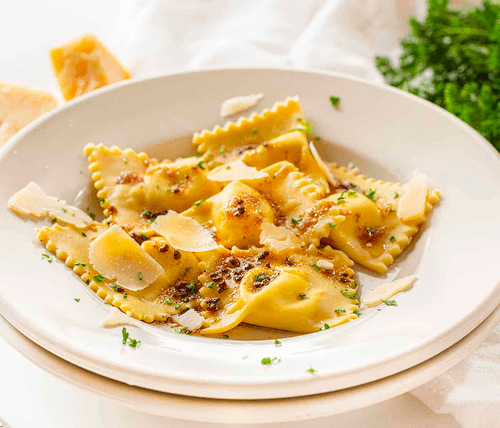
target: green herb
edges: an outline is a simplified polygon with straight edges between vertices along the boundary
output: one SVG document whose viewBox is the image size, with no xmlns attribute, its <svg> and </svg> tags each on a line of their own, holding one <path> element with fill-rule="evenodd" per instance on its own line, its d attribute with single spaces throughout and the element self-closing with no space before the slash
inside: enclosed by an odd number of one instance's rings
<svg viewBox="0 0 500 428">
<path fill-rule="evenodd" d="M 191 330 L 187 330 L 185 334 L 187 335 L 191 335 L 192 333 L 192 331 Z"/>
<path fill-rule="evenodd" d="M 318 136 L 314 138 L 316 139 L 315 140 L 319 141 L 320 139 L 320 137 Z"/>
<path fill-rule="evenodd" d="M 173 191 L 171 189 L 167 189 L 167 193 L 171 193 Z"/>
<path fill-rule="evenodd" d="M 373 190 L 371 190 L 366 194 L 365 195 L 366 197 L 375 202 L 378 198 L 379 197 L 375 197 L 375 193 L 377 193 Z"/>
<path fill-rule="evenodd" d="M 122 330 L 122 343 L 125 344 L 126 344 L 127 341 L 129 337 L 129 333 L 127 331 L 125 327 Z"/>
<path fill-rule="evenodd" d="M 346 311 L 345 309 L 335 309 L 334 313 L 335 312 L 338 316 L 340 313 L 344 313 L 345 315 Z"/>
<path fill-rule="evenodd" d="M 75 217 L 75 212 L 73 212 L 72 211 L 71 216 Z"/>
<path fill-rule="evenodd" d="M 397 302 L 394 300 L 385 300 L 381 299 L 382 302 L 388 306 L 397 306 Z"/>
<path fill-rule="evenodd" d="M 321 266 L 320 268 L 317 264 L 312 264 L 312 267 L 318 270 L 321 270 Z"/>
<path fill-rule="evenodd" d="M 228 165 L 226 168 L 228 170 L 232 168 Z"/>
<path fill-rule="evenodd" d="M 65 214 L 67 211 L 67 209 L 63 208 L 62 209 L 62 210 Z"/>
<path fill-rule="evenodd" d="M 258 132 L 258 131 L 255 127 L 252 131 L 253 134 L 257 134 Z"/>
<path fill-rule="evenodd" d="M 98 282 L 102 282 L 105 278 L 104 276 L 100 275 L 96 275 L 92 277 L 94 278 L 93 279 L 97 281 Z"/>
<path fill-rule="evenodd" d="M 355 314 L 359 317 L 361 315 L 357 309 L 354 309 L 353 312 Z"/>
<path fill-rule="evenodd" d="M 299 296 L 299 298 L 303 300 L 307 300 L 308 298 L 306 294 L 304 293 L 300 293 Z"/>
<path fill-rule="evenodd" d="M 51 223 L 52 221 L 52 224 L 55 224 L 57 222 L 57 218 L 53 218 L 55 219 L 52 219 Z"/>
<path fill-rule="evenodd" d="M 175 310 L 179 310 L 181 307 L 180 303 L 179 305 L 178 303 L 174 308 Z"/>
<path fill-rule="evenodd" d="M 82 263 L 78 263 L 80 262 L 76 263 L 73 265 L 76 266 L 86 267 L 86 264 Z"/>
<path fill-rule="evenodd" d="M 139 280 L 143 281 L 141 280 L 143 280 L 143 276 L 141 272 L 138 272 L 138 276 Z"/>
<path fill-rule="evenodd" d="M 432 102 L 454 114 L 474 128 L 493 144 L 496 149 L 500 151 L 500 43 L 500 3 L 486 0 L 478 8 L 468 8 L 464 11 L 452 10 L 448 0 L 429 0 L 426 19 L 420 22 L 411 17 L 410 22 L 411 31 L 409 35 L 401 41 L 402 51 L 398 65 L 394 66 L 388 57 L 376 57 L 376 66 L 390 85 L 402 89 Z"/>
<path fill-rule="evenodd" d="M 181 327 L 178 327 L 174 329 L 175 332 L 180 334 L 181 333 L 185 332 L 188 328 L 185 326 Z"/>
<path fill-rule="evenodd" d="M 223 334 L 222 337 L 225 338 L 229 338 L 229 335 L 227 334 Z"/>
<path fill-rule="evenodd" d="M 305 128 L 296 128 L 289 131 L 288 130 L 289 134 L 291 132 L 298 131 L 303 132 L 307 134 L 311 134 L 312 132 L 312 130 L 310 122 L 304 122 Z"/>
<path fill-rule="evenodd" d="M 207 286 L 209 289 L 214 289 L 215 284 L 213 282 L 211 283 Z"/>
<path fill-rule="evenodd" d="M 191 283 L 186 286 L 186 288 L 192 293 L 194 293 L 196 290 L 196 282 L 194 280 L 190 282 Z"/>
<path fill-rule="evenodd" d="M 122 332 L 122 342 L 123 344 L 127 344 L 128 343 L 130 347 L 136 348 L 142 342 L 139 340 L 133 339 L 129 337 L 129 333 L 127 331 L 125 327 L 123 327 Z"/>
<path fill-rule="evenodd" d="M 126 299 L 128 298 L 128 294 L 126 291 L 123 295 L 123 298 Z"/>
<path fill-rule="evenodd" d="M 93 219 L 91 220 L 95 220 L 95 214 L 91 213 L 88 215 Z"/>
<path fill-rule="evenodd" d="M 112 287 L 115 291 L 118 287 L 119 286 L 115 284 L 117 283 L 113 283 L 112 286 Z"/>
<path fill-rule="evenodd" d="M 74 299 L 76 302 L 80 302 L 80 298 L 76 298 Z"/>
<path fill-rule="evenodd" d="M 275 345 L 277 346 L 281 346 L 281 342 L 280 341 L 276 339 L 274 342 Z"/>
<path fill-rule="evenodd" d="M 256 282 L 260 282 L 267 278 L 268 278 L 268 276 L 266 272 L 264 272 L 258 275 L 254 274 L 255 283 Z"/>
<path fill-rule="evenodd" d="M 356 191 L 349 191 L 348 194 L 349 197 L 356 195 Z"/>
<path fill-rule="evenodd" d="M 141 343 L 140 339 L 139 341 L 134 339 L 130 339 L 129 343 L 129 347 L 130 346 L 134 348 L 135 348 Z"/>
<path fill-rule="evenodd" d="M 261 364 L 265 365 L 276 364 L 282 361 L 281 360 L 281 359 L 276 358 L 278 357 L 270 358 L 266 357 L 268 358 L 264 358 L 261 360 Z"/>
<path fill-rule="evenodd" d="M 302 118 L 298 117 L 300 118 L 297 118 L 297 121 L 300 122 L 302 121 Z"/>
<path fill-rule="evenodd" d="M 395 199 L 399 197 L 399 194 L 396 192 L 394 196 L 394 200 Z"/>
<path fill-rule="evenodd" d="M 128 158 L 126 157 L 124 157 L 123 160 L 124 163 L 128 163 Z"/>
<path fill-rule="evenodd" d="M 170 299 L 168 298 L 167 297 L 165 301 L 168 305 L 172 305 L 173 303 L 174 302 Z"/>
<path fill-rule="evenodd" d="M 297 223 L 301 222 L 302 219 L 300 218 L 292 218 L 291 220 L 293 224 L 297 224 Z"/>
<path fill-rule="evenodd" d="M 336 107 L 338 104 L 340 100 L 340 98 L 339 97 L 331 96 L 330 97 L 330 101 L 332 105 L 332 106 Z"/>
<path fill-rule="evenodd" d="M 355 292 L 352 294 L 349 293 L 348 290 L 341 290 L 341 293 L 345 296 L 353 300 L 359 300 L 359 297 L 357 293 Z"/>
<path fill-rule="evenodd" d="M 196 202 L 192 205 L 198 207 L 201 203 L 205 201 L 205 198 L 203 197 L 198 201 Z"/>
<path fill-rule="evenodd" d="M 308 372 L 312 374 L 316 373 L 317 371 L 311 367 L 310 369 L 306 370 Z"/>
<path fill-rule="evenodd" d="M 203 163 L 205 163 L 205 161 L 201 161 L 197 164 L 200 169 L 205 170 L 205 167 L 203 167 Z"/>
<path fill-rule="evenodd" d="M 225 153 L 225 147 L 223 144 L 220 148 L 220 153 Z"/>
<path fill-rule="evenodd" d="M 336 224 L 331 222 L 328 222 L 328 225 L 332 228 L 336 227 Z"/>
<path fill-rule="evenodd" d="M 391 242 L 393 242 L 397 239 L 393 236 L 391 236 L 390 239 Z"/>
<path fill-rule="evenodd" d="M 191 268 L 192 267 L 186 267 L 183 273 L 182 272 L 182 276 L 186 276 Z"/>
<path fill-rule="evenodd" d="M 141 236 L 141 239 L 146 240 L 149 238 L 144 234 L 139 235 Z"/>
<path fill-rule="evenodd" d="M 52 263 L 53 260 L 51 256 L 47 254 L 42 254 L 42 259 L 46 260 L 49 262 L 47 263 Z"/>
<path fill-rule="evenodd" d="M 150 224 L 154 223 L 155 221 L 155 219 L 153 218 L 149 220 Z"/>
<path fill-rule="evenodd" d="M 99 201 L 102 205 L 103 204 L 105 203 L 105 199 L 101 199 L 103 198 L 99 199 Z"/>
<path fill-rule="evenodd" d="M 324 329 L 326 330 L 330 328 L 329 324 L 325 323 L 324 325 Z"/>
<path fill-rule="evenodd" d="M 86 233 L 85 232 L 81 232 L 81 235 L 85 237 L 87 237 Z"/>
</svg>

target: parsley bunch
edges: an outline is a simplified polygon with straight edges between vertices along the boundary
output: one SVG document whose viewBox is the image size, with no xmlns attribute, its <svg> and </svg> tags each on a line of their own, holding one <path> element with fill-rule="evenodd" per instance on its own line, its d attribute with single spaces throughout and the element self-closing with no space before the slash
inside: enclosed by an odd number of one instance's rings
<svg viewBox="0 0 500 428">
<path fill-rule="evenodd" d="M 487 1 L 477 8 L 465 11 L 458 11 L 449 9 L 449 0 L 429 0 L 428 13 L 425 21 L 419 22 L 413 18 L 410 19 L 411 31 L 401 42 L 403 50 L 398 66 L 393 66 L 388 57 L 376 57 L 376 65 L 388 84 L 426 99 L 444 108 L 454 114 L 474 128 L 493 144 L 496 149 L 500 151 L 500 5 Z"/>
</svg>

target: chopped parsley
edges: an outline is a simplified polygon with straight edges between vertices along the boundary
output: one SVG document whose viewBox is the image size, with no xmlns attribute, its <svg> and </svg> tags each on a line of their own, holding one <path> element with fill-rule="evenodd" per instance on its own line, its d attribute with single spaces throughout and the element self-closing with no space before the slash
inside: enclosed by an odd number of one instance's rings
<svg viewBox="0 0 500 428">
<path fill-rule="evenodd" d="M 170 298 L 166 298 L 165 302 L 169 305 L 172 305 L 173 303 L 173 302 Z"/>
<path fill-rule="evenodd" d="M 196 282 L 194 280 L 190 282 L 191 283 L 186 286 L 186 288 L 192 293 L 194 293 L 196 290 Z"/>
<path fill-rule="evenodd" d="M 399 195 L 396 191 L 395 193 L 394 198 L 395 199 L 399 197 Z"/>
<path fill-rule="evenodd" d="M 385 300 L 381 299 L 382 302 L 388 306 L 397 306 L 397 302 L 394 300 Z"/>
<path fill-rule="evenodd" d="M 257 134 L 258 132 L 258 131 L 255 127 L 252 131 L 253 134 Z"/>
<path fill-rule="evenodd" d="M 331 222 L 329 222 L 328 225 L 332 228 L 336 227 L 336 224 Z"/>
<path fill-rule="evenodd" d="M 76 302 L 80 302 L 80 298 L 76 298 L 74 299 Z"/>
<path fill-rule="evenodd" d="M 256 282 L 261 282 L 265 279 L 269 277 L 268 276 L 266 272 L 264 272 L 258 275 L 254 274 L 255 283 Z"/>
<path fill-rule="evenodd" d="M 320 139 L 320 137 L 318 136 L 314 138 L 316 139 L 314 140 L 319 141 Z"/>
<path fill-rule="evenodd" d="M 91 220 L 95 220 L 95 214 L 91 213 L 88 215 L 93 219 Z"/>
<path fill-rule="evenodd" d="M 316 264 L 312 264 L 312 267 L 318 270 L 321 270 L 321 267 Z"/>
<path fill-rule="evenodd" d="M 353 300 L 359 300 L 359 296 L 358 296 L 357 292 L 355 292 L 352 294 L 349 293 L 348 290 L 341 290 L 341 293 L 345 296 Z"/>
<path fill-rule="evenodd" d="M 329 324 L 325 323 L 324 325 L 324 329 L 326 330 L 330 328 Z"/>
<path fill-rule="evenodd" d="M 42 259 L 47 261 L 48 263 L 52 263 L 53 260 L 51 256 L 47 254 L 42 254 Z"/>
<path fill-rule="evenodd" d="M 280 341 L 276 339 L 274 342 L 275 345 L 277 346 L 281 346 L 281 342 Z"/>
<path fill-rule="evenodd" d="M 123 344 L 127 344 L 128 343 L 130 347 L 136 348 L 142 342 L 139 340 L 133 339 L 129 337 L 129 333 L 127 331 L 125 327 L 123 327 L 122 332 L 122 342 Z"/>
<path fill-rule="evenodd" d="M 211 282 L 207 287 L 210 289 L 214 289 L 215 284 L 213 283 L 215 282 Z"/>
<path fill-rule="evenodd" d="M 200 169 L 205 170 L 205 166 L 204 168 L 203 163 L 205 163 L 205 161 L 200 161 L 197 165 Z"/>
<path fill-rule="evenodd" d="M 85 232 L 81 232 L 81 235 L 85 237 L 87 237 L 86 233 Z"/>
<path fill-rule="evenodd" d="M 228 170 L 232 168 L 228 165 L 226 168 Z"/>
<path fill-rule="evenodd" d="M 143 276 L 141 272 L 139 270 L 138 275 L 139 280 L 143 281 L 141 280 L 143 280 Z"/>
<path fill-rule="evenodd" d="M 52 224 L 55 224 L 57 222 L 57 218 L 53 218 L 55 219 L 52 219 L 51 223 L 52 221 Z"/>
<path fill-rule="evenodd" d="M 98 282 L 102 282 L 105 278 L 104 276 L 100 275 L 96 275 L 92 277 L 94 278 L 93 279 L 97 281 Z"/>
<path fill-rule="evenodd" d="M 223 333 L 222 338 L 229 338 L 229 335 L 228 334 L 224 334 Z"/>
<path fill-rule="evenodd" d="M 128 158 L 126 157 L 124 157 L 123 160 L 124 163 L 128 163 Z"/>
<path fill-rule="evenodd" d="M 174 308 L 175 310 L 179 310 L 181 307 L 180 303 L 179 305 L 178 303 Z"/>
<path fill-rule="evenodd" d="M 359 317 L 361 315 L 357 309 L 354 309 L 353 312 L 355 314 Z"/>
<path fill-rule="evenodd" d="M 330 97 L 330 101 L 332 105 L 332 106 L 336 107 L 338 104 L 340 100 L 340 98 L 339 97 L 331 96 Z"/>
<path fill-rule="evenodd" d="M 299 296 L 299 298 L 303 300 L 307 300 L 308 298 L 306 294 L 304 293 L 300 293 Z"/>
<path fill-rule="evenodd" d="M 192 205 L 198 207 L 201 203 L 205 201 L 205 198 L 203 197 L 198 201 L 196 202 Z"/>
<path fill-rule="evenodd" d="M 292 218 L 291 220 L 293 224 L 296 224 L 302 221 L 302 219 L 300 218 Z"/>
<path fill-rule="evenodd" d="M 340 309 L 335 309 L 334 313 L 335 312 L 338 315 L 342 313 L 344 313 L 345 315 L 346 311 L 347 310 L 343 309 L 338 308 Z"/>
<path fill-rule="evenodd" d="M 126 299 L 128 298 L 128 294 L 126 291 L 123 295 L 123 298 Z"/>
<path fill-rule="evenodd" d="M 311 367 L 310 369 L 306 370 L 307 372 L 313 374 L 317 372 L 316 370 Z"/>
<path fill-rule="evenodd" d="M 276 364 L 282 361 L 281 360 L 276 357 L 272 358 L 266 357 L 261 360 L 261 364 L 264 365 Z"/>
<path fill-rule="evenodd" d="M 141 236 L 141 239 L 146 240 L 149 238 L 144 234 L 139 235 Z"/>
<path fill-rule="evenodd" d="M 356 195 L 356 191 L 349 191 L 348 193 L 348 197 L 354 196 Z"/>
<path fill-rule="evenodd" d="M 225 147 L 223 144 L 220 148 L 220 153 L 225 153 Z"/>
<path fill-rule="evenodd" d="M 173 191 L 171 189 L 167 189 L 167 193 L 171 193 Z"/>
<path fill-rule="evenodd" d="M 365 195 L 366 197 L 371 200 L 375 202 L 378 198 L 379 197 L 375 197 L 375 193 L 377 193 L 373 190 L 371 190 L 366 194 Z"/>
<path fill-rule="evenodd" d="M 393 242 L 397 239 L 393 236 L 391 236 L 390 239 L 391 242 Z"/>
<path fill-rule="evenodd" d="M 186 276 L 189 271 L 191 268 L 192 267 L 186 267 L 183 273 L 182 272 L 182 276 Z"/>
<path fill-rule="evenodd" d="M 62 209 L 62 210 L 65 214 L 67 211 L 67 209 L 63 208 Z"/>
<path fill-rule="evenodd" d="M 86 267 L 86 264 L 78 262 L 79 263 L 75 263 L 74 266 L 77 266 Z"/>
<path fill-rule="evenodd" d="M 296 128 L 289 131 L 288 131 L 289 133 L 292 132 L 298 131 L 303 132 L 307 134 L 311 134 L 312 132 L 312 130 L 310 122 L 303 122 L 303 123 L 305 126 L 305 128 Z"/>
<path fill-rule="evenodd" d="M 102 205 L 103 204 L 105 203 L 105 199 L 101 199 L 103 198 L 99 199 L 99 201 Z"/>
<path fill-rule="evenodd" d="M 345 202 L 345 198 L 344 196 L 345 192 L 342 192 L 340 197 L 338 197 L 337 201 L 337 205 L 341 205 L 340 204 Z"/>
<path fill-rule="evenodd" d="M 175 332 L 179 334 L 180 334 L 184 332 L 189 328 L 185 326 L 181 327 L 178 327 L 174 329 Z"/>
</svg>

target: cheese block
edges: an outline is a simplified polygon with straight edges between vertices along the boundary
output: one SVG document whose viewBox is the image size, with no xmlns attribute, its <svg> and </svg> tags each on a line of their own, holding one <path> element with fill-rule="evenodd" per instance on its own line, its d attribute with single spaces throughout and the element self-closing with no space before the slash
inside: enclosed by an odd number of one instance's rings
<svg viewBox="0 0 500 428">
<path fill-rule="evenodd" d="M 54 98 L 50 94 L 40 91 L 33 90 L 20 86 L 9 84 L 0 83 L 0 146 L 2 145 L 21 129 L 28 124 L 43 114 L 55 108 L 57 104 Z"/>
<path fill-rule="evenodd" d="M 50 54 L 53 67 L 57 77 L 62 94 L 67 101 L 98 88 L 129 78 L 130 74 L 100 41 L 94 35 L 85 35 L 80 38 L 74 40 L 63 46 L 51 50 Z"/>
</svg>

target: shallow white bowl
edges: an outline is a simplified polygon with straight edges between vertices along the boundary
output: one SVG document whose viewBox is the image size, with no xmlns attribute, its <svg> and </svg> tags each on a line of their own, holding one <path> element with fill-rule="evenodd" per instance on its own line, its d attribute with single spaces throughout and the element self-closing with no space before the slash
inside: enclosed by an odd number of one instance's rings
<svg viewBox="0 0 500 428">
<path fill-rule="evenodd" d="M 395 275 L 418 274 L 419 280 L 411 291 L 397 297 L 398 306 L 362 315 L 360 319 L 329 331 L 282 340 L 282 347 L 275 347 L 274 341 L 236 341 L 168 334 L 146 325 L 128 328 L 132 337 L 143 340 L 139 349 L 122 346 L 120 329 L 103 330 L 98 324 L 108 310 L 64 264 L 41 261 L 42 246 L 35 239 L 32 222 L 25 221 L 2 207 L 0 215 L 3 233 L 2 256 L 0 260 L 0 312 L 23 333 L 43 347 L 70 362 L 113 379 L 156 390 L 193 396 L 243 399 L 297 396 L 341 389 L 379 379 L 425 361 L 461 339 L 483 321 L 500 302 L 498 263 L 500 235 L 500 165 L 498 153 L 480 136 L 455 117 L 425 101 L 391 88 L 375 86 L 344 76 L 295 71 L 239 69 L 186 73 L 120 84 L 77 99 L 26 128 L 0 151 L 0 206 L 4 207 L 9 197 L 31 180 L 38 182 L 47 193 L 72 201 L 80 190 L 88 187 L 87 166 L 81 148 L 90 141 L 142 150 L 160 158 L 192 154 L 186 135 L 224 122 L 218 115 L 221 102 L 231 96 L 262 92 L 266 95 L 256 111 L 297 93 L 315 134 L 322 137 L 320 151 L 326 159 L 345 164 L 351 160 L 367 175 L 393 181 L 407 181 L 416 167 L 430 177 L 430 186 L 439 188 L 444 197 L 416 240 L 393 265 L 387 276 L 374 276 L 376 282 Z M 281 363 L 269 367 L 259 364 L 263 357 L 280 357 Z M 333 109 L 329 103 L 330 94 L 341 97 L 340 109 Z M 83 208 L 96 200 L 82 198 Z M 311 367 L 318 371 L 313 375 L 305 371 Z"/>
</svg>

